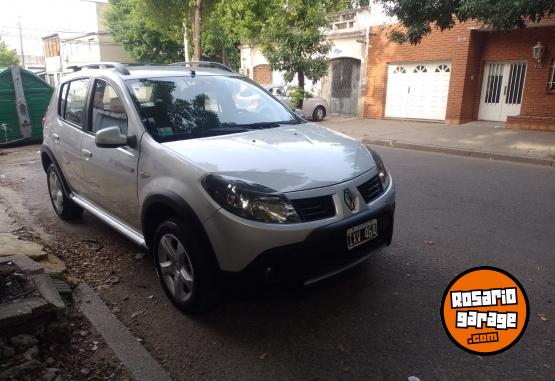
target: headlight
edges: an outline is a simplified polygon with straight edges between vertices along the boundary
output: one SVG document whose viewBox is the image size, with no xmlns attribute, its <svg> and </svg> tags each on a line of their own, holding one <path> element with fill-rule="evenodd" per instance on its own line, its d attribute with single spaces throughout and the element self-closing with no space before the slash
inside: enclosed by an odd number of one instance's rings
<svg viewBox="0 0 555 381">
<path fill-rule="evenodd" d="M 390 177 L 384 164 L 381 158 L 375 151 L 371 150 L 369 150 L 376 164 L 378 171 L 378 176 L 382 185 L 383 190 L 385 191 L 388 187 L 390 183 Z"/>
<path fill-rule="evenodd" d="M 262 222 L 283 224 L 301 222 L 294 208 L 284 195 L 279 194 L 269 188 L 260 185 L 249 183 L 238 179 L 217 175 L 211 174 L 202 179 L 202 185 L 209 195 L 223 208 L 232 213 L 245 218 Z"/>
</svg>

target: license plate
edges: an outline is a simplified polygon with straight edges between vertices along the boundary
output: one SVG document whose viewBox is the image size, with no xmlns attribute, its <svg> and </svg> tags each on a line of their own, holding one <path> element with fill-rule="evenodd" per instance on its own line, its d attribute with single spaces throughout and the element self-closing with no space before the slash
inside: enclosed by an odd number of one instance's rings
<svg viewBox="0 0 555 381">
<path fill-rule="evenodd" d="M 377 223 L 377 219 L 372 220 L 364 223 L 353 227 L 347 230 L 346 234 L 347 246 L 348 250 L 352 250 L 352 249 L 361 245 L 377 237 L 378 236 Z"/>
</svg>

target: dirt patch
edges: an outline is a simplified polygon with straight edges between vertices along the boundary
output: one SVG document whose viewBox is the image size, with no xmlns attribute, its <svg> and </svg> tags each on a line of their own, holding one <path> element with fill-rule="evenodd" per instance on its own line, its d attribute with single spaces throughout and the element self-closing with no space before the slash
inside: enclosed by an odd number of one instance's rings
<svg viewBox="0 0 555 381">
<path fill-rule="evenodd" d="M 32 332 L 1 332 L 0 337 L 0 380 L 53 380 L 57 381 L 70 380 L 132 380 L 132 376 L 104 342 L 99 334 L 88 322 L 74 306 L 70 306 L 66 321 L 47 323 L 36 323 Z"/>
</svg>

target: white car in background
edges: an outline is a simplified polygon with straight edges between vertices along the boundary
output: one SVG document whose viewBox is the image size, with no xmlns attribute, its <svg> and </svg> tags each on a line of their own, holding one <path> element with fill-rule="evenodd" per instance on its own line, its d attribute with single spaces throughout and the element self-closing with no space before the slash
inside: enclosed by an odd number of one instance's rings
<svg viewBox="0 0 555 381">
<path fill-rule="evenodd" d="M 305 91 L 305 97 L 303 103 L 302 110 L 306 118 L 312 119 L 314 121 L 321 121 L 326 117 L 328 109 L 328 104 L 326 100 L 322 98 Z M 292 105 L 292 98 L 290 95 L 291 88 L 286 89 L 283 85 L 263 85 L 264 88 L 278 99 L 290 106 Z"/>
</svg>

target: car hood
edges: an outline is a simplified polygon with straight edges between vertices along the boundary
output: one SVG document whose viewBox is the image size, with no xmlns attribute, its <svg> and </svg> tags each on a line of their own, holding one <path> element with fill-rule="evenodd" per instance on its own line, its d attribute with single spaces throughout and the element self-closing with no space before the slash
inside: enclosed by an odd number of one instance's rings
<svg viewBox="0 0 555 381">
<path fill-rule="evenodd" d="M 265 186 L 280 192 L 289 192 L 333 185 L 356 177 L 375 167 L 374 161 L 368 149 L 357 141 L 341 133 L 307 123 L 296 125 L 283 125 L 279 127 L 220 136 L 162 143 L 166 147 L 207 172 L 230 176 Z"/>
</svg>

